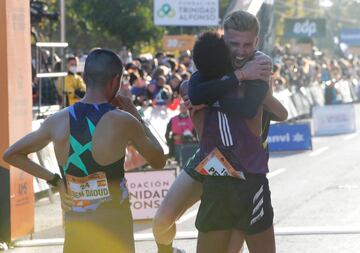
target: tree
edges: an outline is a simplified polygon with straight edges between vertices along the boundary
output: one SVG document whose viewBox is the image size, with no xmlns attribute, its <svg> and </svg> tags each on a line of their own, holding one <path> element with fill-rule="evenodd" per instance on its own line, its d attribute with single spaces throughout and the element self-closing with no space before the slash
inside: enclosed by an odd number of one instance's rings
<svg viewBox="0 0 360 253">
<path fill-rule="evenodd" d="M 154 26 L 152 15 L 152 0 L 89 0 L 85 1 L 79 0 L 67 0 L 67 38 L 71 45 L 81 45 L 80 47 L 87 49 L 98 46 L 114 48 L 119 48 L 123 45 L 136 49 L 148 44 L 155 44 L 162 36 L 164 32 L 164 28 Z"/>
<path fill-rule="evenodd" d="M 66 40 L 69 42 L 70 50 L 82 50 L 87 51 L 92 48 L 97 47 L 102 47 L 111 48 L 115 50 L 119 49 L 124 45 L 138 53 L 144 48 L 155 48 L 161 46 L 161 40 L 165 32 L 172 34 L 196 34 L 205 29 L 209 29 L 209 27 L 167 27 L 155 26 L 153 22 L 153 0 L 66 0 Z M 41 26 L 42 32 L 47 36 L 48 40 L 55 41 L 59 39 L 59 24 L 46 21 Z M 222 19 L 230 0 L 219 0 L 220 8 L 220 17 Z M 58 11 L 59 0 L 45 0 L 49 6 L 49 10 Z"/>
</svg>

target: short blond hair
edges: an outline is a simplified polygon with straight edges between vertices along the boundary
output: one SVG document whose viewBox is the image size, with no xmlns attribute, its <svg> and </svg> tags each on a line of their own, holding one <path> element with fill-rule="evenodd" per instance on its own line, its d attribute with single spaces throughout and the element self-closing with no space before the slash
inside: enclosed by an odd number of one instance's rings
<svg viewBox="0 0 360 253">
<path fill-rule="evenodd" d="M 252 14 L 248 12 L 240 10 L 241 11 L 236 11 L 231 13 L 225 17 L 224 22 L 224 30 L 227 31 L 231 29 L 241 32 L 252 31 L 256 32 L 257 36 L 259 33 L 259 29 L 260 27 L 258 19 Z"/>
</svg>

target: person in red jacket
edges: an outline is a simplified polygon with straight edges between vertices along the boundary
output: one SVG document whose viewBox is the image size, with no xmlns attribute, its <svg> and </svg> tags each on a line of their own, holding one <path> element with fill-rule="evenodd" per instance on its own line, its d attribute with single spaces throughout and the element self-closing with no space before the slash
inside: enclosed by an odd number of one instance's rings
<svg viewBox="0 0 360 253">
<path fill-rule="evenodd" d="M 181 145 L 197 141 L 196 140 L 196 136 L 194 127 L 187 108 L 184 103 L 180 103 L 180 113 L 172 118 L 170 120 L 167 126 L 167 129 L 165 135 L 166 140 L 169 147 L 169 157 L 174 157 L 179 163 L 180 159 L 180 151 Z"/>
</svg>

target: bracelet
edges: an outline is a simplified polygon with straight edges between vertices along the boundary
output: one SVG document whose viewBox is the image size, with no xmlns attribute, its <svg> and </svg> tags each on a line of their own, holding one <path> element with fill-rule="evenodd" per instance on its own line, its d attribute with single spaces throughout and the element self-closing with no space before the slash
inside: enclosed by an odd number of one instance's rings
<svg viewBox="0 0 360 253">
<path fill-rule="evenodd" d="M 54 187 L 56 187 L 58 182 L 61 178 L 59 174 L 55 173 L 52 179 L 47 181 L 48 184 Z"/>
</svg>

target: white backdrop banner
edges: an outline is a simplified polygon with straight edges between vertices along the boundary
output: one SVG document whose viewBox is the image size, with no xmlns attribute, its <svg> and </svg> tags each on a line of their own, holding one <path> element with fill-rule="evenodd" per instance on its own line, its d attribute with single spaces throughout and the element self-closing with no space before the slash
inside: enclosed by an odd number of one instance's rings
<svg viewBox="0 0 360 253">
<path fill-rule="evenodd" d="M 167 193 L 170 187 L 175 180 L 176 176 L 176 169 L 166 169 L 162 170 L 151 171 L 137 172 L 127 172 L 126 175 L 127 183 L 130 194 L 131 209 L 132 211 L 133 217 L 135 220 L 140 219 L 152 219 L 155 215 L 156 212 Z"/>
<path fill-rule="evenodd" d="M 219 0 L 154 0 L 154 21 L 155 25 L 170 26 L 217 26 L 219 23 Z"/>
<path fill-rule="evenodd" d="M 329 135 L 336 134 L 351 133 L 356 131 L 355 109 L 353 104 L 346 104 L 344 105 L 332 105 L 320 107 L 314 107 L 312 115 L 313 115 L 314 132 L 315 135 Z"/>
</svg>

